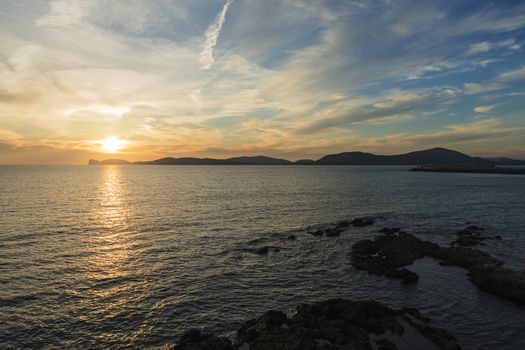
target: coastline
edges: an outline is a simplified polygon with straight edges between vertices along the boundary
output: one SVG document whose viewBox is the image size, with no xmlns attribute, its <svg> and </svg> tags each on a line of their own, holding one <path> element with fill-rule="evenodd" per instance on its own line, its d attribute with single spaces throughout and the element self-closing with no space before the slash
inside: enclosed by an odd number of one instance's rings
<svg viewBox="0 0 525 350">
<path fill-rule="evenodd" d="M 437 172 L 460 173 L 471 173 L 494 174 L 502 174 L 521 175 L 525 175 L 525 168 L 510 168 L 494 167 L 496 166 L 490 167 L 462 166 L 456 166 L 426 165 L 425 165 L 410 169 L 410 171 L 423 172 Z"/>
</svg>

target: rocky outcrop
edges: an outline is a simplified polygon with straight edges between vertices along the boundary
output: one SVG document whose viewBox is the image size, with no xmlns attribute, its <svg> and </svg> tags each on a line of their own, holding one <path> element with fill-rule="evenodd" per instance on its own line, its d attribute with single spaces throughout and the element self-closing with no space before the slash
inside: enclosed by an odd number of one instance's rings
<svg viewBox="0 0 525 350">
<path fill-rule="evenodd" d="M 434 254 L 440 247 L 436 244 L 419 240 L 413 235 L 400 231 L 396 234 L 390 232 L 378 237 L 374 240 L 365 240 L 355 243 L 352 247 L 352 252 L 351 259 L 353 266 L 359 270 L 364 270 L 372 274 L 402 279 L 404 283 L 408 284 L 417 282 L 418 278 L 417 274 L 402 267 L 412 264 L 415 260 L 425 256 Z"/>
<path fill-rule="evenodd" d="M 173 349 L 180 350 L 233 350 L 232 342 L 228 339 L 223 337 L 218 337 L 211 334 L 203 334 L 198 329 L 193 329 L 183 334 L 178 343 Z"/>
<path fill-rule="evenodd" d="M 363 350 L 380 349 L 397 349 L 396 344 L 403 344 L 406 327 L 411 327 L 424 338 L 434 343 L 438 349 L 459 349 L 456 339 L 446 331 L 433 325 L 415 309 L 393 310 L 376 301 L 354 301 L 339 299 L 333 299 L 309 305 L 303 304 L 297 306 L 294 314 L 290 318 L 280 311 L 268 311 L 261 317 L 247 321 L 237 330 L 236 341 L 233 345 L 228 339 L 202 334 L 198 331 L 192 330 L 182 336 L 179 344 L 175 346 L 174 350 L 199 350 L 210 349 L 211 344 L 216 344 L 215 349 L 227 350 L 231 349 L 240 350 L 336 350 L 359 349 Z"/>
<path fill-rule="evenodd" d="M 408 284 L 417 282 L 418 278 L 417 274 L 404 268 L 404 267 L 413 263 L 417 259 L 429 256 L 439 260 L 441 265 L 462 267 L 468 271 L 471 282 L 483 291 L 511 300 L 518 303 L 525 304 L 525 274 L 505 268 L 502 262 L 494 258 L 487 253 L 478 249 L 459 247 L 444 248 L 434 243 L 421 240 L 412 235 L 402 231 L 395 233 L 388 232 L 372 240 L 365 240 L 355 243 L 352 247 L 351 261 L 353 266 L 359 270 L 364 270 L 371 274 L 402 279 L 404 283 Z"/>
<path fill-rule="evenodd" d="M 370 217 L 362 217 L 360 218 L 356 218 L 350 221 L 344 220 L 338 222 L 334 224 L 331 224 L 326 227 L 317 228 L 313 228 L 307 231 L 308 234 L 315 236 L 320 236 L 335 237 L 340 236 L 341 233 L 346 230 L 351 226 L 356 227 L 362 227 L 372 225 L 374 224 L 374 219 Z"/>
<path fill-rule="evenodd" d="M 457 232 L 456 235 L 456 240 L 452 242 L 452 245 L 456 245 L 464 247 L 474 246 L 479 244 L 483 244 L 482 241 L 489 239 L 496 239 L 501 240 L 501 236 L 487 236 L 482 233 L 483 229 L 475 225 L 471 225 L 466 228 Z"/>
</svg>

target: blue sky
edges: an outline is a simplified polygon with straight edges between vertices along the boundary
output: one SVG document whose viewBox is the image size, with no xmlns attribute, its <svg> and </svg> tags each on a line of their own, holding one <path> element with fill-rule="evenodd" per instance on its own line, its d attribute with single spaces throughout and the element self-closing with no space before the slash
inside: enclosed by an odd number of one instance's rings
<svg viewBox="0 0 525 350">
<path fill-rule="evenodd" d="M 483 156 L 509 156 L 525 158 L 525 3 L 521 1 L 381 1 L 235 0 L 231 1 L 195 0 L 0 0 L 0 163 L 85 163 L 88 158 L 109 158 L 102 140 L 112 137 L 121 141 L 118 157 L 133 160 L 175 156 L 202 156 L 221 157 L 262 154 L 292 159 L 315 158 L 328 153 L 357 150 L 388 154 L 441 146 Z"/>
</svg>

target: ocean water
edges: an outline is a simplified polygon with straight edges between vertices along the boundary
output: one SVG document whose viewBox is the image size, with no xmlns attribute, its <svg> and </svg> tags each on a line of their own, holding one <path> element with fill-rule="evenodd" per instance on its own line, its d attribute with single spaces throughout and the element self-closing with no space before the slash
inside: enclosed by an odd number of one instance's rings
<svg viewBox="0 0 525 350">
<path fill-rule="evenodd" d="M 296 304 L 337 297 L 378 300 L 392 307 L 415 307 L 455 335 L 464 349 L 525 349 L 525 308 L 477 290 L 468 280 L 464 269 L 439 266 L 436 261 L 426 257 L 409 267 L 421 276 L 417 285 L 405 286 L 398 281 L 370 275 L 352 269 L 349 255 L 352 242 L 375 236 L 382 226 L 398 226 L 421 237 L 447 246 L 454 238 L 454 233 L 470 222 L 484 227 L 488 235 L 502 235 L 502 241 L 489 241 L 482 248 L 515 269 L 525 269 L 525 176 L 507 175 L 422 173 L 408 172 L 409 167 L 341 166 L 72 166 L 68 167 L 0 167 L 0 349 L 109 349 L 160 348 L 173 343 L 187 328 L 200 327 L 228 336 L 244 321 L 271 309 L 291 311 Z M 376 217 L 376 224 L 365 228 L 351 228 L 338 238 L 314 237 L 305 233 L 309 227 L 366 215 Z M 263 246 L 277 247 L 281 250 L 263 257 L 251 251 Z M 285 239 L 290 234 L 297 235 L 295 241 Z"/>
</svg>

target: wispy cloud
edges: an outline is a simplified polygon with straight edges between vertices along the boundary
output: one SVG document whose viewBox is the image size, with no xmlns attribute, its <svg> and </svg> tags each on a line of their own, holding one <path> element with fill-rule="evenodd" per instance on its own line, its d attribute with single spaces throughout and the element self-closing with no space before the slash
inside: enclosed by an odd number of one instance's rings
<svg viewBox="0 0 525 350">
<path fill-rule="evenodd" d="M 486 113 L 492 110 L 495 106 L 496 105 L 481 105 L 483 106 L 478 106 L 474 108 L 474 111 L 478 113 Z"/>
<path fill-rule="evenodd" d="M 40 27 L 60 28 L 68 26 L 77 22 L 81 19 L 89 14 L 91 9 L 97 4 L 97 0 L 52 0 L 50 3 L 50 8 L 49 13 L 41 17 L 36 20 L 36 25 Z"/>
<path fill-rule="evenodd" d="M 212 24 L 208 28 L 205 34 L 204 38 L 204 42 L 203 49 L 200 54 L 199 60 L 201 65 L 201 68 L 206 70 L 210 68 L 214 62 L 213 52 L 218 40 L 219 35 L 222 27 L 225 21 L 226 14 L 233 0 L 228 0 L 223 7 L 221 11 L 217 16 Z"/>
</svg>

